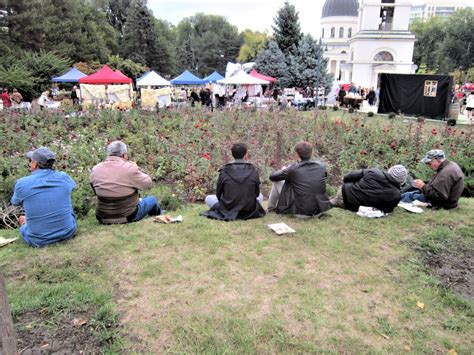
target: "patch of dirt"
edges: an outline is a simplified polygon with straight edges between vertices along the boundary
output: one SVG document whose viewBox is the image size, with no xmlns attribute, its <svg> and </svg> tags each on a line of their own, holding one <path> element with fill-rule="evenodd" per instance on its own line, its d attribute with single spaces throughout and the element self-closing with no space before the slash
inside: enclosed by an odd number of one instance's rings
<svg viewBox="0 0 474 355">
<path fill-rule="evenodd" d="M 100 340 L 89 322 L 93 312 L 81 312 L 74 314 L 67 314 L 55 324 L 49 326 L 50 316 L 48 312 L 44 310 L 36 310 L 38 311 L 26 312 L 16 317 L 15 322 L 15 328 L 17 332 L 18 346 L 18 351 L 22 354 L 69 354 L 100 353 L 103 348 Z"/>
<path fill-rule="evenodd" d="M 446 245 L 443 251 L 436 253 L 431 253 L 425 252 L 425 261 L 431 273 L 440 279 L 444 286 L 453 290 L 458 294 L 474 302 L 474 241 L 465 242 L 454 239 Z"/>
</svg>

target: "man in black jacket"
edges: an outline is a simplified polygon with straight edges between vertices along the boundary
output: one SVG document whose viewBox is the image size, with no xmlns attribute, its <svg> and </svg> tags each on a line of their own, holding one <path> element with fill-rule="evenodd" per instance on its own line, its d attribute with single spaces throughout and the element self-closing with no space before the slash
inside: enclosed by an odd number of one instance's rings
<svg viewBox="0 0 474 355">
<path fill-rule="evenodd" d="M 296 153 L 301 161 L 283 169 L 272 173 L 269 179 L 274 182 L 269 199 L 269 211 L 273 210 L 277 213 L 282 214 L 290 214 L 306 216 L 317 216 L 331 208 L 329 200 L 326 194 L 326 180 L 327 176 L 325 164 L 319 161 L 311 160 L 312 148 L 309 143 L 304 142 L 298 144 L 295 148 Z"/>
<path fill-rule="evenodd" d="M 253 218 L 257 218 L 265 216 L 265 212 L 262 206 L 263 197 L 260 191 L 260 183 L 258 170 L 249 162 L 243 159 L 247 153 L 247 146 L 242 143 L 234 143 L 231 149 L 232 155 L 235 160 L 221 168 L 217 184 L 216 195 L 207 195 L 205 201 L 210 209 L 200 215 L 220 220 L 229 221 L 240 219 L 244 220 Z"/>
<path fill-rule="evenodd" d="M 387 172 L 376 168 L 357 170 L 351 172 L 344 176 L 343 184 L 339 189 L 335 198 L 331 199 L 331 205 L 357 212 L 360 206 L 373 207 L 378 209 L 386 213 L 390 213 L 398 204 L 401 198 L 400 186 L 404 183 L 407 177 L 408 173 L 405 167 L 401 165 L 394 165 Z"/>
</svg>

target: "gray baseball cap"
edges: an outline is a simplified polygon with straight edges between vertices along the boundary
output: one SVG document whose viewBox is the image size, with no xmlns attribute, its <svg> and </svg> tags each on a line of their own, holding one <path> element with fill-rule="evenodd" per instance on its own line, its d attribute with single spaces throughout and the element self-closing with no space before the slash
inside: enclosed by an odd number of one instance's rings
<svg viewBox="0 0 474 355">
<path fill-rule="evenodd" d="M 445 155 L 444 151 L 438 149 L 434 149 L 429 151 L 428 151 L 424 158 L 420 161 L 425 164 L 426 164 L 430 162 L 434 159 L 439 159 L 437 160 L 444 159 L 445 159 Z"/>
<path fill-rule="evenodd" d="M 53 162 L 57 159 L 55 155 L 49 148 L 45 147 L 41 147 L 27 153 L 26 155 L 27 157 L 41 165 L 45 165 L 49 163 Z"/>
</svg>

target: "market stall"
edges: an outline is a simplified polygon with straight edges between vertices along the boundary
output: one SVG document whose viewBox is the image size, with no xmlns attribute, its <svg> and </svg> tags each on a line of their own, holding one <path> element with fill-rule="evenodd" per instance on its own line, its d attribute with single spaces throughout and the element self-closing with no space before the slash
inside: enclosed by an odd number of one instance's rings
<svg viewBox="0 0 474 355">
<path fill-rule="evenodd" d="M 142 109 L 151 110 L 155 109 L 158 105 L 159 108 L 165 107 L 169 107 L 171 104 L 171 82 L 165 79 L 158 74 L 154 70 L 146 73 L 141 77 L 137 79 L 136 83 L 137 87 L 140 91 L 141 105 Z"/>
</svg>

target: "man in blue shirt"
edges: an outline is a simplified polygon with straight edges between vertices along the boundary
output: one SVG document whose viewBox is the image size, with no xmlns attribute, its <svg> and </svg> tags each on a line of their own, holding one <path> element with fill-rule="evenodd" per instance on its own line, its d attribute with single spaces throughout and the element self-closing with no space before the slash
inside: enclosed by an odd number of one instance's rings
<svg viewBox="0 0 474 355">
<path fill-rule="evenodd" d="M 71 203 L 71 192 L 76 187 L 76 183 L 67 173 L 54 171 L 53 166 L 56 159 L 55 154 L 46 147 L 42 147 L 28 153 L 27 156 L 30 160 L 29 167 L 31 175 L 19 179 L 16 183 L 11 201 L 13 205 L 23 205 L 26 216 L 21 216 L 19 220 L 21 226 L 20 233 L 26 243 L 35 247 L 42 247 L 53 243 L 71 238 L 75 235 L 77 226 Z"/>
</svg>

